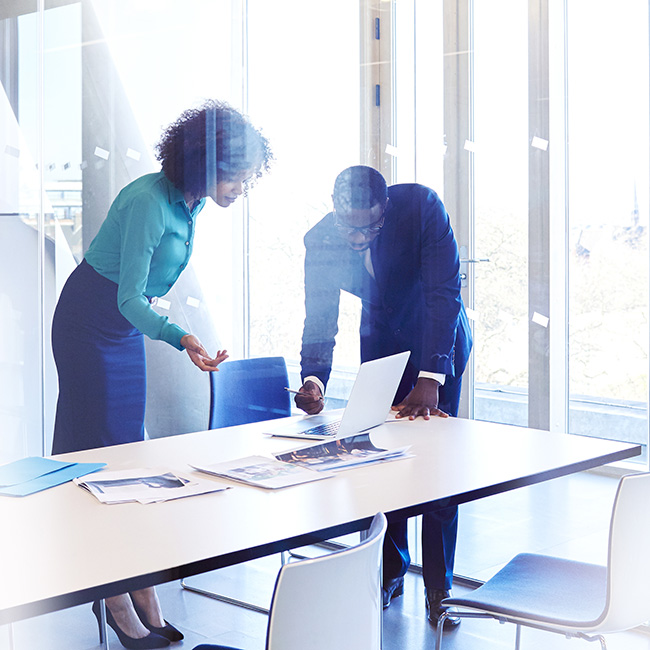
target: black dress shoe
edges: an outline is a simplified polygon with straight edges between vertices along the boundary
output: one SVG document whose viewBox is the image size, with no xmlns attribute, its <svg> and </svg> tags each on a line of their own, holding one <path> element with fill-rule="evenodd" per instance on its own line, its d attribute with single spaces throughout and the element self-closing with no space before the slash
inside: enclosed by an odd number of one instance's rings
<svg viewBox="0 0 650 650">
<path fill-rule="evenodd" d="M 170 641 L 166 638 L 160 636 L 152 632 L 148 636 L 141 638 L 134 638 L 127 635 L 118 625 L 108 607 L 105 608 L 106 619 L 106 623 L 113 629 L 121 643 L 124 647 L 130 650 L 149 650 L 166 647 L 170 645 Z M 96 618 L 98 623 L 100 644 L 104 644 L 103 628 L 101 624 L 99 601 L 95 601 L 92 607 L 92 611 Z"/>
<path fill-rule="evenodd" d="M 383 608 L 385 609 L 389 606 L 392 599 L 402 595 L 404 591 L 404 576 L 387 580 L 382 588 L 382 592 Z"/>
<path fill-rule="evenodd" d="M 138 606 L 133 601 L 133 605 L 136 613 L 145 627 L 151 632 L 169 640 L 171 642 L 177 642 L 183 639 L 184 635 L 176 628 L 164 619 L 165 626 L 161 627 L 156 627 L 149 623 L 145 611 Z"/>
<path fill-rule="evenodd" d="M 450 615 L 454 610 L 441 605 L 442 600 L 450 596 L 450 592 L 445 590 L 425 590 L 425 602 L 428 620 L 431 625 L 437 626 L 439 617 L 442 613 L 447 611 L 448 613 L 444 623 L 444 627 L 454 627 L 459 625 L 461 620 L 459 616 Z"/>
</svg>

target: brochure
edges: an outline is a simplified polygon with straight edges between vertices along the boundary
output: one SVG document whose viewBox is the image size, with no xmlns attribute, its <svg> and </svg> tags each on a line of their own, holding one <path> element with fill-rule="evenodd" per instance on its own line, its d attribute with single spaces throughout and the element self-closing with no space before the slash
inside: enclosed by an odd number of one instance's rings
<svg viewBox="0 0 650 650">
<path fill-rule="evenodd" d="M 316 471 L 338 470 L 375 462 L 410 457 L 407 453 L 409 446 L 391 450 L 376 447 L 370 439 L 370 433 L 363 433 L 317 444 L 305 446 L 283 453 L 275 454 L 275 458 L 280 461 Z"/>
<path fill-rule="evenodd" d="M 298 466 L 296 464 L 281 462 L 272 458 L 261 456 L 250 456 L 225 462 L 207 465 L 192 464 L 191 466 L 202 472 L 260 487 L 270 489 L 276 489 L 327 478 L 332 475 L 322 472 L 318 472 Z"/>
<path fill-rule="evenodd" d="M 111 504 L 134 502 L 147 504 L 224 490 L 229 487 L 218 485 L 211 481 L 195 478 L 189 478 L 164 469 L 134 469 L 136 470 L 104 471 L 91 480 L 85 479 L 74 479 L 75 484 L 90 492 L 102 503 Z"/>
</svg>

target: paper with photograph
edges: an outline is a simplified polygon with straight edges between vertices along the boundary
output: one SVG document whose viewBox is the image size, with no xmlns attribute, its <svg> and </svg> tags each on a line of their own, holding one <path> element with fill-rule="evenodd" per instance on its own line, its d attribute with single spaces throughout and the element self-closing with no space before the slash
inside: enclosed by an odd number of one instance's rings
<svg viewBox="0 0 650 650">
<path fill-rule="evenodd" d="M 217 476 L 268 489 L 276 489 L 327 478 L 330 474 L 314 471 L 289 463 L 281 462 L 272 458 L 261 456 L 251 456 L 214 464 L 190 464 L 197 470 Z"/>
<path fill-rule="evenodd" d="M 379 448 L 372 442 L 370 433 L 364 433 L 312 445 L 305 446 L 286 452 L 274 455 L 277 460 L 318 471 L 338 470 L 375 462 L 405 458 L 411 456 L 407 452 L 410 446 L 391 450 Z"/>
<path fill-rule="evenodd" d="M 211 481 L 198 478 L 189 478 L 164 469 L 137 469 L 117 471 L 103 471 L 91 479 L 75 479 L 75 484 L 87 490 L 101 502 L 108 504 L 135 502 L 146 504 L 153 503 L 224 490 L 227 486 L 218 485 Z"/>
</svg>

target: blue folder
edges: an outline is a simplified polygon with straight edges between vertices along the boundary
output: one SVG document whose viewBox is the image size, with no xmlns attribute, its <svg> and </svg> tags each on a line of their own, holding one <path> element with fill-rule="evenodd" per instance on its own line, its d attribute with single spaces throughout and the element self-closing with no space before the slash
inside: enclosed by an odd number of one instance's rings
<svg viewBox="0 0 650 650">
<path fill-rule="evenodd" d="M 27 457 L 0 467 L 0 495 L 15 496 L 26 496 L 55 486 L 96 471 L 104 467 L 107 463 L 73 463 L 38 457 Z"/>
</svg>

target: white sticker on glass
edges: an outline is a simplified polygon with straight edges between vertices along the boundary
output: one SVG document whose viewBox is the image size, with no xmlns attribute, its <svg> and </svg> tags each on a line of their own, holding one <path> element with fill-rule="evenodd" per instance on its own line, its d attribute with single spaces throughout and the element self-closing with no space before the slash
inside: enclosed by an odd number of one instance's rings
<svg viewBox="0 0 650 650">
<path fill-rule="evenodd" d="M 543 327 L 548 327 L 549 319 L 549 318 L 537 312 L 534 312 L 531 321 L 537 324 L 538 324 Z"/>
<path fill-rule="evenodd" d="M 538 137 L 534 135 L 531 142 L 531 146 L 539 149 L 545 151 L 548 149 L 549 141 Z"/>
</svg>

